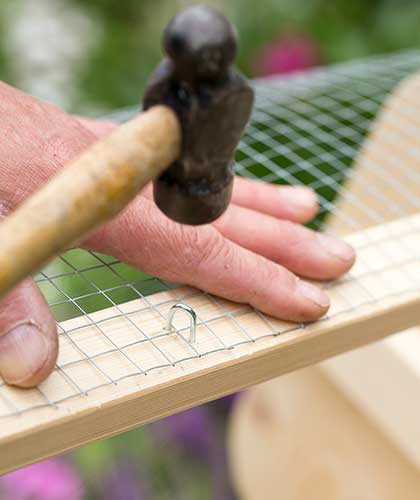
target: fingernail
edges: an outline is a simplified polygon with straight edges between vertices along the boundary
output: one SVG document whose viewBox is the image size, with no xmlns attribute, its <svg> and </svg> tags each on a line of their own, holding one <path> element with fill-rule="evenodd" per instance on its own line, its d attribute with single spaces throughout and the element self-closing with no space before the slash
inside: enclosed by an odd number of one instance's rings
<svg viewBox="0 0 420 500">
<path fill-rule="evenodd" d="M 16 326 L 4 335 L 0 337 L 0 373 L 6 382 L 11 383 L 18 383 L 27 379 L 40 369 L 47 360 L 49 353 L 49 347 L 45 338 L 41 331 L 35 324 L 25 323 Z"/>
<path fill-rule="evenodd" d="M 347 262 L 354 260 L 355 256 L 355 252 L 353 248 L 349 245 L 343 241 L 335 237 L 324 234 L 318 234 L 318 239 L 323 248 L 331 255 L 344 261 Z"/>
<path fill-rule="evenodd" d="M 317 203 L 317 199 L 316 195 L 312 189 L 306 187 L 296 186 L 281 186 L 281 197 L 283 202 L 285 201 L 290 203 L 290 205 L 297 208 L 302 210 L 306 210 L 313 209 Z"/>
<path fill-rule="evenodd" d="M 298 279 L 296 286 L 298 292 L 307 299 L 314 303 L 318 306 L 322 308 L 327 308 L 330 304 L 330 300 L 327 294 L 320 288 L 304 281 Z"/>
</svg>

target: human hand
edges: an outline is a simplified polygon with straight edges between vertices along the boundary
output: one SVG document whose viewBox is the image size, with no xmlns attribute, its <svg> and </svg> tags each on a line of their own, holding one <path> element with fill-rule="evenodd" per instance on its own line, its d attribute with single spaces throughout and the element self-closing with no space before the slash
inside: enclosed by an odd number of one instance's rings
<svg viewBox="0 0 420 500">
<path fill-rule="evenodd" d="M 146 188 L 119 216 L 99 229 L 81 245 L 85 248 L 111 255 L 147 273 L 169 280 L 192 285 L 234 301 L 249 303 L 264 312 L 283 319 L 298 321 L 314 320 L 325 314 L 329 305 L 328 297 L 321 289 L 297 279 L 296 275 L 317 279 L 332 279 L 346 272 L 354 262 L 354 251 L 346 243 L 315 233 L 299 224 L 313 218 L 317 210 L 316 196 L 308 188 L 282 187 L 236 178 L 232 202 L 225 215 L 211 225 L 197 227 L 180 225 L 167 219 L 152 202 L 150 187 Z M 0 111 L 2 118 L 0 125 L 0 217 L 5 215 L 99 137 L 114 129 L 114 124 L 87 120 L 68 115 L 51 105 L 39 101 L 0 82 Z M 6 382 L 25 387 L 32 386 L 42 381 L 53 369 L 57 356 L 58 346 L 55 322 L 41 293 L 31 279 L 26 279 L 0 302 L 0 373 Z"/>
</svg>

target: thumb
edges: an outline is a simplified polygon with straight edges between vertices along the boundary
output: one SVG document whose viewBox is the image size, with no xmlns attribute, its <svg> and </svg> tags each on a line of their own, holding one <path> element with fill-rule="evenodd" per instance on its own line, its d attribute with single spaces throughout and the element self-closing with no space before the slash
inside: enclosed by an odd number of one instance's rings
<svg viewBox="0 0 420 500">
<path fill-rule="evenodd" d="M 55 321 L 44 298 L 32 279 L 27 279 L 0 301 L 0 374 L 5 382 L 22 387 L 30 387 L 38 384 L 44 380 L 52 370 L 56 361 L 58 352 L 58 341 Z"/>
</svg>

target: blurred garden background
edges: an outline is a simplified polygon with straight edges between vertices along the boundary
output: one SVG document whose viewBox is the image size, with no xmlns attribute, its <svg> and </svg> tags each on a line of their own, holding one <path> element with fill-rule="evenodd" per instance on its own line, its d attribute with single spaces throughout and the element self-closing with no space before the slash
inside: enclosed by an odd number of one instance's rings
<svg viewBox="0 0 420 500">
<path fill-rule="evenodd" d="M 0 7 L 0 78 L 73 111 L 96 114 L 139 102 L 147 77 L 160 58 L 160 35 L 169 18 L 179 9 L 192 2 L 170 0 L 2 0 Z M 239 65 L 247 75 L 252 76 L 303 69 L 310 66 L 331 63 L 420 45 L 420 4 L 415 0 L 284 0 L 220 0 L 207 2 L 222 9 L 238 27 L 241 39 Z"/>
<path fill-rule="evenodd" d="M 0 0 L 0 79 L 73 112 L 95 116 L 107 115 L 117 109 L 139 104 L 146 80 L 161 57 L 160 39 L 163 28 L 174 13 L 192 2 L 164 0 Z M 0 479 L 0 500 L 179 500 L 230 500 L 235 498 L 227 475 L 224 443 L 229 414 L 236 397 L 230 397 L 182 413 L 118 437 L 87 446 L 77 452 L 24 469 Z M 420 47 L 420 3 L 414 0 L 226 0 L 206 2 L 223 10 L 237 26 L 240 36 L 239 66 L 250 78 L 276 74 L 287 75 L 313 67 L 408 48 Z M 84 267 L 86 257 L 76 252 L 68 265 Z M 138 271 L 126 271 L 128 280 L 136 278 L 144 283 L 145 279 Z M 81 295 L 81 291 L 70 287 L 66 292 L 71 296 Z M 67 310 L 57 315 L 63 319 L 73 314 Z M 84 306 L 85 310 L 99 308 L 97 303 Z M 133 297 L 120 297 L 119 300 L 128 300 Z"/>
</svg>

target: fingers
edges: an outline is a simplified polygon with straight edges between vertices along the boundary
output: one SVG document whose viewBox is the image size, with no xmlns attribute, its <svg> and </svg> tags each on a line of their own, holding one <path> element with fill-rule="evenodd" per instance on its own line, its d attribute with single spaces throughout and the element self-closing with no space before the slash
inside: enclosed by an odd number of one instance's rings
<svg viewBox="0 0 420 500">
<path fill-rule="evenodd" d="M 317 279 L 330 279 L 335 278 L 348 271 L 355 261 L 355 252 L 351 247 L 341 240 L 312 231 L 298 224 L 282 220 L 241 207 L 231 205 L 223 216 L 214 223 L 218 230 L 226 237 L 239 245 L 282 265 L 301 276 Z"/>
<path fill-rule="evenodd" d="M 23 387 L 30 387 L 38 384 L 45 379 L 52 370 L 56 362 L 58 347 L 56 323 L 44 299 L 36 285 L 31 279 L 27 279 L 4 298 L 0 303 L 0 374 L 7 383 Z"/>
<path fill-rule="evenodd" d="M 93 250 L 110 254 L 121 260 L 146 272 L 167 279 L 203 288 L 207 291 L 235 301 L 248 303 L 267 313 L 283 319 L 298 321 L 310 321 L 322 316 L 329 307 L 328 297 L 317 287 L 302 282 L 291 273 L 281 266 L 249 251 L 224 238 L 214 227 L 209 225 L 200 227 L 184 226 L 172 222 L 159 212 L 149 200 L 139 197 L 125 212 L 86 242 L 85 246 Z"/>
<path fill-rule="evenodd" d="M 232 196 L 232 203 L 244 207 L 278 218 L 288 220 L 295 222 L 305 223 L 312 219 L 316 214 L 318 210 L 318 204 L 316 194 L 312 189 L 302 186 L 280 186 L 252 180 L 236 176 Z M 152 187 L 150 183 L 141 193 L 149 199 L 153 199 Z"/>
<path fill-rule="evenodd" d="M 318 210 L 318 204 L 316 195 L 312 189 L 302 186 L 279 186 L 236 176 L 232 200 L 234 204 L 252 209 L 281 219 L 285 219 L 297 222 L 306 222 L 312 219 L 316 214 Z"/>
</svg>

